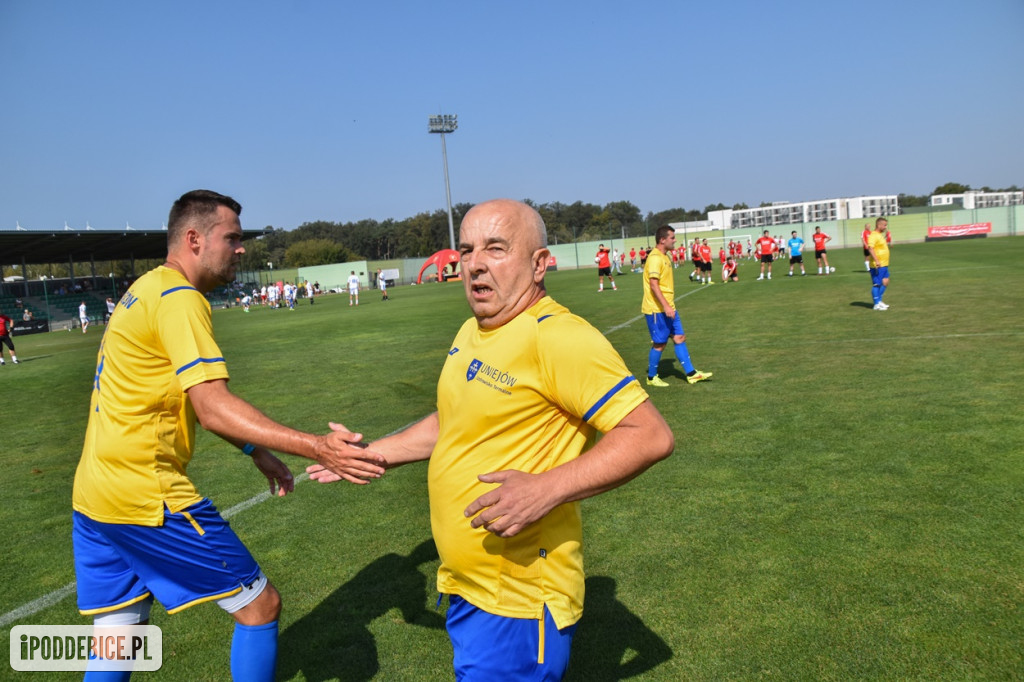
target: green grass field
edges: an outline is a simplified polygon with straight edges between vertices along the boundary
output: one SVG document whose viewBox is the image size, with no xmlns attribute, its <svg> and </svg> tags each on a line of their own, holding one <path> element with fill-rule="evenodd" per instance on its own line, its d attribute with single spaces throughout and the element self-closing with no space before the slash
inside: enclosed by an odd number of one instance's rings
<svg viewBox="0 0 1024 682">
<path fill-rule="evenodd" d="M 672 386 L 650 392 L 678 437 L 674 455 L 625 487 L 584 502 L 587 602 L 569 667 L 571 680 L 671 680 L 1024 679 L 1024 421 L 1020 403 L 1024 374 L 1024 238 L 895 245 L 887 312 L 870 310 L 870 286 L 859 249 L 832 252 L 835 275 L 787 278 L 781 265 L 771 282 L 755 282 L 756 266 L 744 260 L 739 283 L 699 288 L 676 270 L 678 302 L 696 367 L 714 372 L 714 380 L 689 387 L 666 351 L 661 372 Z M 244 505 L 265 488 L 260 475 L 236 449 L 203 432 L 190 471 L 202 491 L 216 501 L 283 595 L 279 680 L 426 680 L 450 678 L 450 648 L 436 603 L 424 464 L 397 469 L 368 486 L 299 484 L 292 496 Z M 327 296 L 296 311 L 215 311 L 214 326 L 232 374 L 232 389 L 281 422 L 322 433 L 333 419 L 376 439 L 432 411 L 436 378 L 455 332 L 468 313 L 459 284 L 397 288 L 388 304 L 366 291 L 360 308 L 348 308 L 346 296 Z M 86 334 L 63 332 L 16 338 L 21 365 L 0 368 L 4 395 L 0 522 L 6 545 L 0 561 L 0 622 L 5 624 L 84 624 L 70 596 L 53 595 L 74 581 L 70 537 L 70 492 L 81 445 L 101 326 Z M 641 276 L 619 276 L 619 292 L 596 293 L 595 270 L 550 273 L 549 293 L 604 331 L 638 377 L 644 375 L 649 340 L 639 311 Z M 164 668 L 135 679 L 227 680 L 232 620 L 211 604 L 169 616 L 156 606 L 152 622 L 163 629 Z M 76 673 L 17 675 L 4 665 L 0 678 L 76 679 Z M 16 619 L 12 612 L 42 597 L 49 606 Z M 306 461 L 286 459 L 298 473 Z"/>
</svg>

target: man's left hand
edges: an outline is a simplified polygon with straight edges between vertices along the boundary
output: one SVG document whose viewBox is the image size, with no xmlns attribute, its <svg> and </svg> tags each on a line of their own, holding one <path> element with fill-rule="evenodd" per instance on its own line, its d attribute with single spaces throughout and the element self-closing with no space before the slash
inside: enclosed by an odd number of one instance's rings
<svg viewBox="0 0 1024 682">
<path fill-rule="evenodd" d="M 257 447 L 253 453 L 252 458 L 255 465 L 268 480 L 270 493 L 282 497 L 294 490 L 294 477 L 285 464 L 265 448 Z"/>
<path fill-rule="evenodd" d="M 557 505 L 543 485 L 541 476 L 514 470 L 506 470 L 479 475 L 478 480 L 485 483 L 499 483 L 498 487 L 480 496 L 465 509 L 464 514 L 467 518 L 472 517 L 472 528 L 482 527 L 500 537 L 513 537 L 531 524 L 541 519 Z"/>
</svg>

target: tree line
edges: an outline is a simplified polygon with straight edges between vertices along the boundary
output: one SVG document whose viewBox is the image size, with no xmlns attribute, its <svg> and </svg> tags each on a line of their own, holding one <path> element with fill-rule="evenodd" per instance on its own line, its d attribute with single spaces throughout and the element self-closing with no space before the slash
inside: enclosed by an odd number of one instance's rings
<svg viewBox="0 0 1024 682">
<path fill-rule="evenodd" d="M 431 213 L 424 212 L 407 219 L 378 221 L 370 219 L 347 223 L 319 221 L 305 223 L 292 230 L 268 227 L 266 236 L 246 242 L 246 254 L 243 258 L 242 269 L 253 270 L 264 269 L 269 261 L 276 267 L 299 267 L 357 260 L 379 260 L 426 257 L 449 245 L 449 229 L 447 211 L 439 209 Z M 555 244 L 650 235 L 660 225 L 670 222 L 705 220 L 709 211 L 730 208 L 722 204 L 709 205 L 702 210 L 677 208 L 644 214 L 630 201 L 615 201 L 603 206 L 579 201 L 569 204 L 558 202 L 538 204 L 527 198 L 526 202 L 538 210 L 546 224 L 549 243 Z M 473 204 L 461 202 L 451 208 L 456 229 Z M 736 204 L 733 209 L 747 208 L 746 204 Z"/>
<path fill-rule="evenodd" d="M 403 220 L 388 219 L 383 221 L 368 219 L 352 222 L 312 221 L 289 230 L 267 226 L 265 236 L 245 242 L 246 252 L 242 260 L 242 270 L 264 270 L 270 262 L 274 268 L 290 268 L 362 260 L 381 260 L 426 257 L 449 245 L 448 215 L 444 209 L 424 212 Z M 630 201 L 614 201 L 603 206 L 580 201 L 569 204 L 558 202 L 539 204 L 527 199 L 546 222 L 549 244 L 607 240 L 651 236 L 660 224 L 706 220 L 709 212 L 728 209 L 739 210 L 750 208 L 745 204 L 710 204 L 702 209 L 673 208 L 644 214 Z M 939 186 L 930 194 L 918 195 L 898 194 L 901 207 L 927 206 L 932 194 L 960 194 L 971 190 L 970 186 L 951 182 Z M 41 266 L 29 266 L 29 279 L 36 279 L 40 273 L 58 277 L 67 277 L 68 264 L 52 264 Z M 98 272 L 112 272 L 119 277 L 128 275 L 129 263 L 97 263 Z M 456 233 L 461 220 L 473 204 L 461 203 L 452 207 Z M 20 266 L 3 266 L 3 275 L 21 275 Z M 159 263 L 159 261 L 136 263 L 137 271 L 142 272 Z M 1015 185 L 1005 189 L 978 188 L 985 192 L 1021 191 Z M 763 201 L 760 206 L 771 205 Z"/>
<path fill-rule="evenodd" d="M 404 220 L 364 220 L 344 223 L 319 221 L 305 223 L 292 230 L 267 226 L 267 236 L 246 243 L 247 254 L 243 259 L 243 269 L 262 270 L 269 261 L 276 267 L 299 267 L 350 261 L 426 257 L 449 245 L 448 216 L 444 209 L 429 213 L 425 212 Z M 750 208 L 743 202 L 730 206 L 720 203 L 707 205 L 704 209 L 673 208 L 644 214 L 630 201 L 614 201 L 603 206 L 579 201 L 569 204 L 558 202 L 539 204 L 527 199 L 546 222 L 549 244 L 619 239 L 652 235 L 658 226 L 668 223 L 707 220 L 709 212 L 728 209 L 739 210 Z M 972 189 L 967 185 L 951 182 L 938 186 L 931 194 L 919 195 L 898 194 L 901 207 L 927 206 L 932 194 L 960 194 Z M 451 208 L 456 229 L 472 204 L 460 203 Z M 1005 189 L 979 188 L 987 192 L 1020 191 L 1015 185 Z M 762 202 L 759 206 L 768 206 L 771 202 Z"/>
</svg>

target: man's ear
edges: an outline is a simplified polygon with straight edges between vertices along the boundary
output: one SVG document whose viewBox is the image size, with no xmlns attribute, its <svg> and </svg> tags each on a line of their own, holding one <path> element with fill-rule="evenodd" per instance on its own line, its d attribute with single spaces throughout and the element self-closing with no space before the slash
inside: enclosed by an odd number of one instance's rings
<svg viewBox="0 0 1024 682">
<path fill-rule="evenodd" d="M 192 253 L 198 253 L 201 246 L 202 235 L 198 230 L 193 227 L 186 227 L 183 239 L 186 246 Z"/>
<path fill-rule="evenodd" d="M 534 261 L 533 265 L 534 269 L 534 276 L 535 282 L 541 282 L 544 278 L 550 256 L 550 251 L 544 247 L 534 252 L 533 257 Z"/>
</svg>

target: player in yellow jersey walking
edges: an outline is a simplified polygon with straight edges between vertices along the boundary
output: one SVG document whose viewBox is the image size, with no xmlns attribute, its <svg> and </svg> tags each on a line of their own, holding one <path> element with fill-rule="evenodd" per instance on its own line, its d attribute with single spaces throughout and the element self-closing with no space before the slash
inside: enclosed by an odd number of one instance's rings
<svg viewBox="0 0 1024 682">
<path fill-rule="evenodd" d="M 695 369 L 690 358 L 681 321 L 674 304 L 674 281 L 672 264 L 667 255 L 675 246 L 675 231 L 672 227 L 665 225 L 658 228 L 655 235 L 657 243 L 649 255 L 643 271 L 643 293 L 642 308 L 652 341 L 647 378 L 647 385 L 664 388 L 669 384 L 658 377 L 658 365 L 670 337 L 673 341 L 675 355 L 682 365 L 688 382 L 692 384 L 712 378 L 712 373 Z"/>
<path fill-rule="evenodd" d="M 872 286 L 873 309 L 883 311 L 890 307 L 882 300 L 889 283 L 889 246 L 886 238 L 887 226 L 887 220 L 881 217 L 876 219 L 875 230 L 868 236 L 866 241 L 872 262 L 870 270 L 873 285 Z"/>
</svg>

